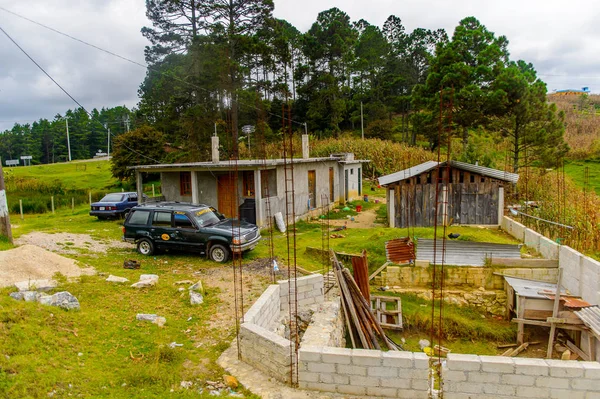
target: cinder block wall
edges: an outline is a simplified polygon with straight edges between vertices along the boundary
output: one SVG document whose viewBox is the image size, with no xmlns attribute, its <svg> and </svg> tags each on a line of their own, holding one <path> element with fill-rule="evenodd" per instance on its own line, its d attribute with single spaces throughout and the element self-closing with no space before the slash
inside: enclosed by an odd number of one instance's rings
<svg viewBox="0 0 600 399">
<path fill-rule="evenodd" d="M 314 274 L 308 276 L 297 278 L 296 282 L 298 307 L 302 307 L 309 306 L 316 303 L 322 303 L 324 299 L 324 291 L 323 275 L 319 274 Z M 280 295 L 281 311 L 287 311 L 289 306 L 289 282 L 287 280 L 277 282 L 280 288 Z"/>
<path fill-rule="evenodd" d="M 531 398 L 583 399 L 600 397 L 600 363 L 504 357 L 449 354 L 442 374 L 444 395 L 444 399 L 462 399 L 469 398 L 478 399 Z"/>
<path fill-rule="evenodd" d="M 384 397 L 424 399 L 428 397 L 429 358 L 423 353 L 401 352 L 385 352 L 373 350 L 304 346 L 299 350 L 299 387 L 306 389 L 352 395 L 366 395 L 372 397 Z"/>
</svg>

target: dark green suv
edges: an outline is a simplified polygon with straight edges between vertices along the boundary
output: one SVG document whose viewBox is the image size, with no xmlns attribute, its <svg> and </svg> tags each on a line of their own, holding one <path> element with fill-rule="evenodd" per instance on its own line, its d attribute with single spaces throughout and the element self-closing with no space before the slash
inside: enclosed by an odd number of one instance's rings
<svg viewBox="0 0 600 399">
<path fill-rule="evenodd" d="M 215 209 L 207 205 L 171 202 L 161 202 L 139 205 L 132 208 L 124 223 L 123 230 L 123 240 L 129 242 L 136 243 L 138 252 L 144 255 L 152 255 L 156 250 L 167 249 L 194 251 L 206 254 L 213 261 L 222 263 L 228 260 L 232 252 L 241 252 L 253 249 L 258 243 L 261 237 L 258 227 L 250 223 L 226 218 Z"/>
</svg>

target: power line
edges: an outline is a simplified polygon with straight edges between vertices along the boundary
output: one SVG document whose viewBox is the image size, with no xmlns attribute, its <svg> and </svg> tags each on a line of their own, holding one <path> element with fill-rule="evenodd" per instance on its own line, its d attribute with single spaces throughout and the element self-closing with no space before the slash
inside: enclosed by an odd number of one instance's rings
<svg viewBox="0 0 600 399">
<path fill-rule="evenodd" d="M 3 29 L 0 25 L 0 31 L 2 31 L 12 43 L 19 48 L 39 69 L 54 83 L 72 100 L 85 112 L 89 115 L 92 120 L 95 120 L 102 123 L 97 119 L 80 103 L 68 92 L 39 64 Z M 133 152 L 143 157 L 151 160 L 157 163 L 161 163 L 154 159 L 136 151 L 132 149 L 123 143 L 123 146 Z M 108 130 L 109 134 L 111 132 Z"/>
<path fill-rule="evenodd" d="M 0 9 L 10 14 L 44 28 L 93 48 L 143 68 L 170 78 L 194 88 L 202 90 L 210 94 L 210 91 L 203 87 L 196 85 L 185 80 L 169 74 L 158 69 L 154 68 L 113 52 L 100 47 L 78 38 L 63 32 L 41 23 L 9 10 L 1 6 Z M 257 106 L 238 101 L 238 104 L 246 106 L 257 111 L 262 111 Z M 281 115 L 267 111 L 268 114 L 282 119 Z M 292 123 L 303 126 L 305 122 L 302 122 L 291 120 Z"/>
</svg>

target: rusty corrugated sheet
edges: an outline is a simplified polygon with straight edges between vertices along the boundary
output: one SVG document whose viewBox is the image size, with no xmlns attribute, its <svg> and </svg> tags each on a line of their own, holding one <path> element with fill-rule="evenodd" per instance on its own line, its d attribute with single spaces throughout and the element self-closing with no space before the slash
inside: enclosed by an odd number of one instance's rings
<svg viewBox="0 0 600 399">
<path fill-rule="evenodd" d="M 414 244 L 410 238 L 406 237 L 407 238 L 401 238 L 390 240 L 385 243 L 386 255 L 387 261 L 397 264 L 409 263 L 414 261 L 415 257 Z"/>
<path fill-rule="evenodd" d="M 366 251 L 363 251 L 361 256 L 353 256 L 351 261 L 352 263 L 354 279 L 362 294 L 365 299 L 370 302 L 370 292 L 369 281 L 368 264 Z"/>
<path fill-rule="evenodd" d="M 592 306 L 591 304 L 578 297 L 562 296 L 561 294 L 560 300 L 564 302 L 564 306 L 570 308 L 584 308 Z M 545 297 L 551 300 L 554 300 L 555 296 L 553 295 L 545 295 Z"/>
</svg>

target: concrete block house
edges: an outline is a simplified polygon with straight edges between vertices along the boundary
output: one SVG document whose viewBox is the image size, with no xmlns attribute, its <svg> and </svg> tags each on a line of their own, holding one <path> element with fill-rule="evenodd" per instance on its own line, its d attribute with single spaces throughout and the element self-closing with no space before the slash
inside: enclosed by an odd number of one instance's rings
<svg viewBox="0 0 600 399">
<path fill-rule="evenodd" d="M 216 207 L 224 216 L 237 218 L 240 204 L 244 210 L 240 212 L 241 218 L 259 226 L 266 226 L 267 197 L 269 201 L 271 216 L 280 211 L 285 217 L 285 199 L 286 183 L 283 159 L 266 159 L 238 160 L 237 165 L 237 185 L 235 179 L 235 163 L 229 160 L 223 161 L 219 160 L 218 137 L 212 139 L 212 161 L 174 164 L 142 165 L 130 167 L 135 170 L 138 193 L 142 193 L 143 173 L 160 173 L 162 192 L 166 201 L 201 203 Z M 354 153 L 333 154 L 329 157 L 310 158 L 308 135 L 302 135 L 302 158 L 294 158 L 293 165 L 295 216 L 300 217 L 308 215 L 311 211 L 333 203 L 342 203 L 360 198 L 362 194 L 362 164 L 368 161 L 354 159 Z M 237 186 L 237 198 L 234 192 Z"/>
<path fill-rule="evenodd" d="M 402 228 L 410 226 L 417 227 L 435 226 L 436 184 L 440 183 L 438 190 L 438 217 L 437 224 L 488 225 L 500 225 L 504 208 L 504 184 L 516 184 L 519 178 L 517 174 L 457 161 L 450 161 L 450 166 L 444 162 L 428 161 L 421 164 L 379 178 L 379 185 L 386 187 L 389 226 Z"/>
</svg>

